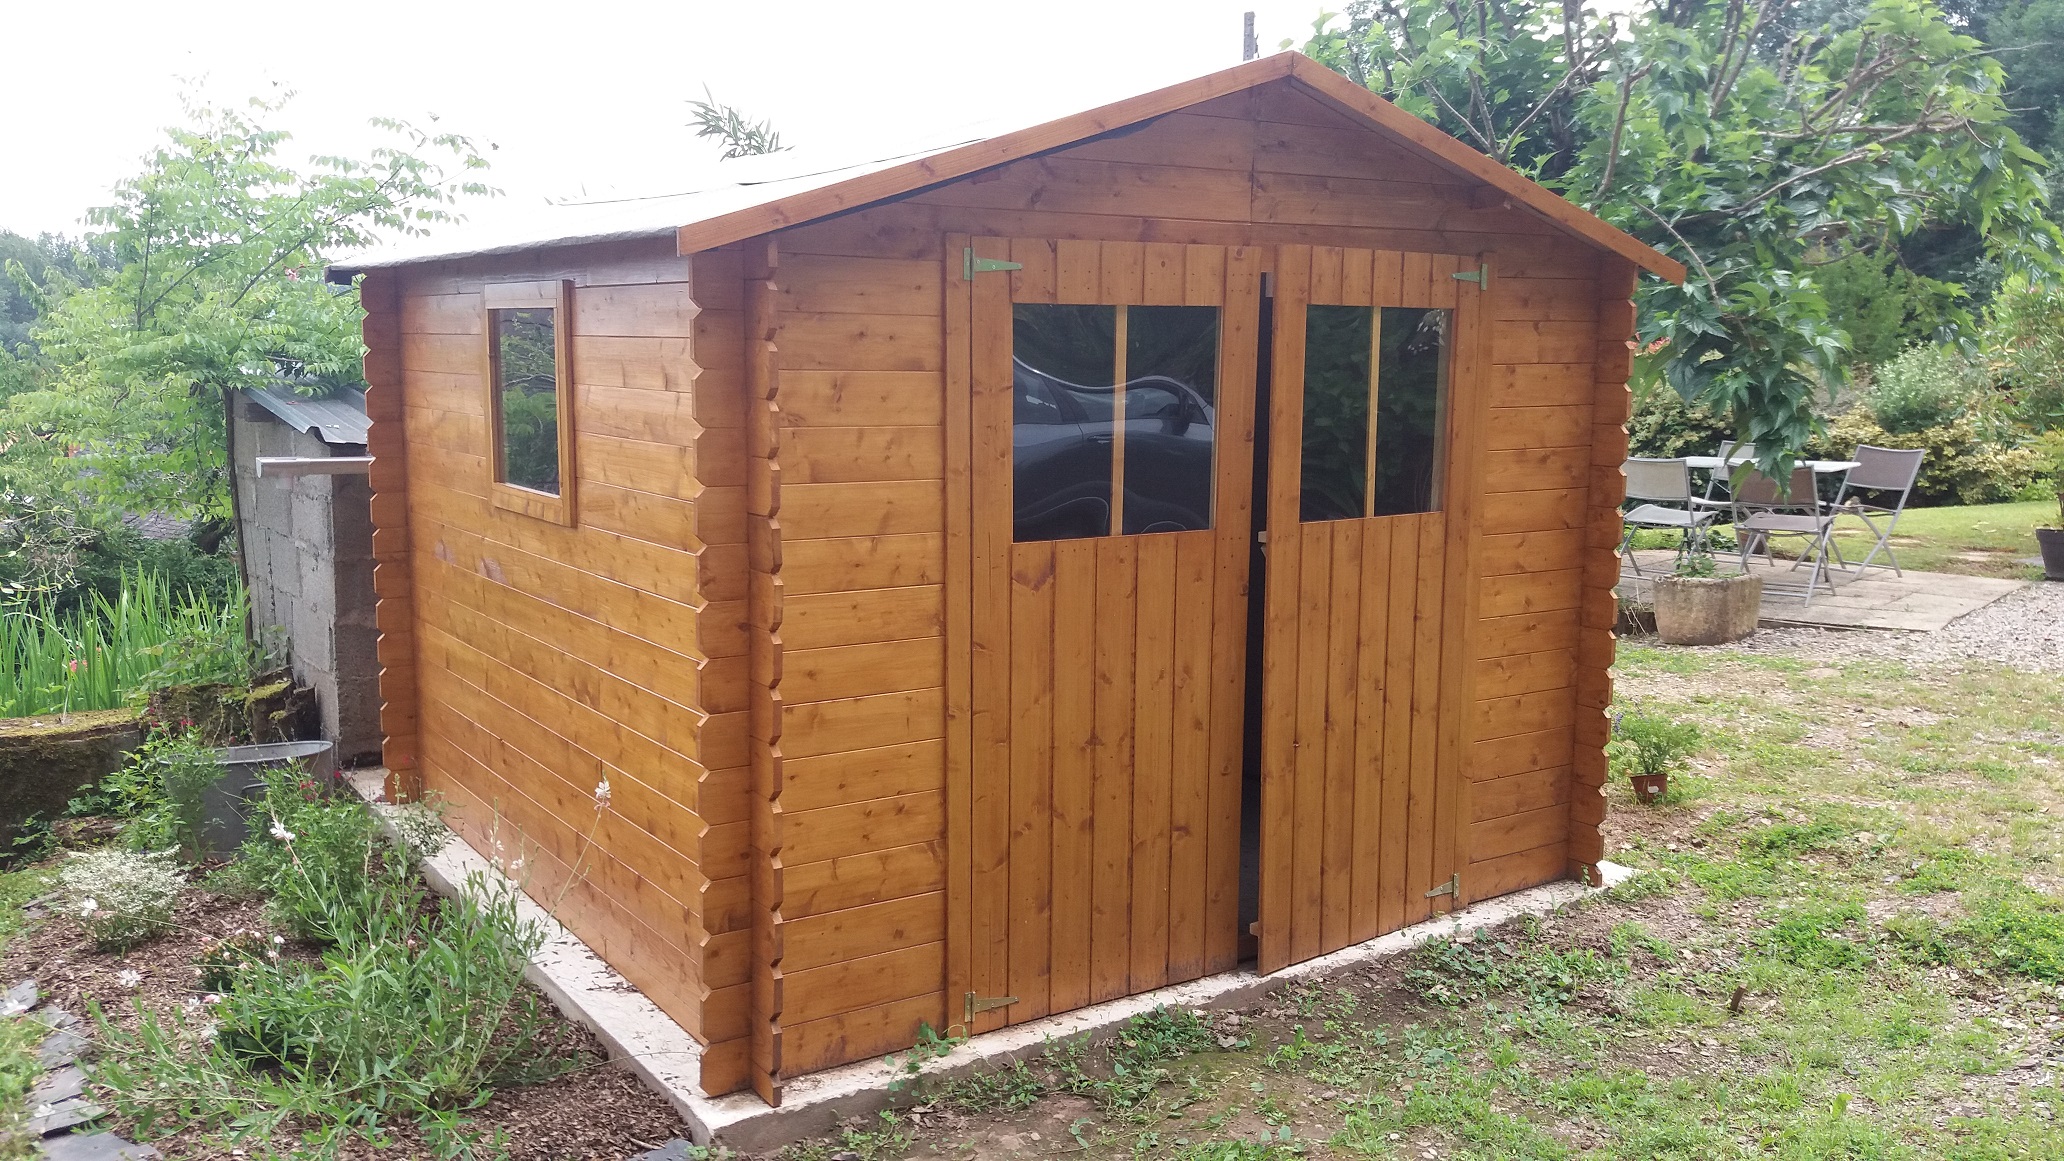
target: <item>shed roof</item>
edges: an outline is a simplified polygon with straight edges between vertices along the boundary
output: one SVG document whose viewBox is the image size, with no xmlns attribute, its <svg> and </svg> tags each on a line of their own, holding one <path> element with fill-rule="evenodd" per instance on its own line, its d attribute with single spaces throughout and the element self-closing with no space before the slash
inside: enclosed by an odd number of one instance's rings
<svg viewBox="0 0 2064 1161">
<path fill-rule="evenodd" d="M 364 393 L 353 389 L 341 389 L 324 398 L 305 397 L 290 388 L 265 386 L 247 389 L 251 400 L 296 430 L 313 434 L 328 444 L 366 444 L 370 424 L 366 411 Z"/>
<path fill-rule="evenodd" d="M 1488 186 L 1562 230 L 1673 282 L 1683 282 L 1685 266 L 1300 53 L 1284 52 L 1030 127 L 955 135 L 955 139 L 890 157 L 813 168 L 786 154 L 756 161 L 765 178 L 682 193 L 552 206 L 536 219 L 386 249 L 331 265 L 328 276 L 341 281 L 366 270 L 435 260 L 509 253 L 542 247 L 676 236 L 679 253 L 690 254 L 863 207 L 1143 122 L 1199 103 L 1276 82 L 1298 83 L 1326 103 L 1361 119 L 1375 131 L 1463 177 Z"/>
</svg>

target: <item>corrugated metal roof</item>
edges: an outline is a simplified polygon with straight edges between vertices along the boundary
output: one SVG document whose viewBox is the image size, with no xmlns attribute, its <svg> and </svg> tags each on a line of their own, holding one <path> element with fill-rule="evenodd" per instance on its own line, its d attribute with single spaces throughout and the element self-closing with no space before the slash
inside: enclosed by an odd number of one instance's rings
<svg viewBox="0 0 2064 1161">
<path fill-rule="evenodd" d="M 260 387 L 248 389 L 248 397 L 272 414 L 298 431 L 313 433 L 327 444 L 365 444 L 370 423 L 366 413 L 364 392 L 342 388 L 323 398 L 307 397 L 285 387 Z"/>
</svg>

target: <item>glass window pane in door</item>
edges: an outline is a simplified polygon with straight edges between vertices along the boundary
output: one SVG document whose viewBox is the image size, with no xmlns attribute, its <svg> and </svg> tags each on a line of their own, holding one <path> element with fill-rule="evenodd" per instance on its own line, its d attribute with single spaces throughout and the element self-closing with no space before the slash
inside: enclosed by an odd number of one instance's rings
<svg viewBox="0 0 2064 1161">
<path fill-rule="evenodd" d="M 1435 511 L 1440 508 L 1446 446 L 1446 420 L 1452 311 L 1443 309 L 1383 307 L 1380 359 L 1378 373 L 1375 470 L 1373 516 Z"/>
<path fill-rule="evenodd" d="M 1109 534 L 1114 479 L 1113 442 L 1115 437 L 1116 307 L 1067 304 L 1018 304 L 1013 307 L 1013 435 L 1014 539 L 1020 542 L 1095 537 Z"/>
<path fill-rule="evenodd" d="M 1219 308 L 1210 306 L 1133 306 L 1127 308 L 1122 470 L 1124 535 L 1212 528 L 1217 374 L 1219 354 Z"/>
<path fill-rule="evenodd" d="M 1375 307 L 1312 305 L 1307 307 L 1306 328 L 1300 518 L 1306 522 L 1355 518 L 1365 515 L 1369 444 L 1369 398 Z"/>
<path fill-rule="evenodd" d="M 490 311 L 493 334 L 497 425 L 495 450 L 501 482 L 553 495 L 560 493 L 560 446 L 555 311 L 551 308 L 499 309 Z"/>
</svg>

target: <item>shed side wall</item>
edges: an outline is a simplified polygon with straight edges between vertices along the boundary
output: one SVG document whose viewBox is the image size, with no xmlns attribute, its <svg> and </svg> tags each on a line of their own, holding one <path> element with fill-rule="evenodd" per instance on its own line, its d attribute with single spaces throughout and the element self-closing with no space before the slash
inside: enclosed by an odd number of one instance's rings
<svg viewBox="0 0 2064 1161">
<path fill-rule="evenodd" d="M 947 233 L 1256 245 L 1299 243 L 1466 254 L 1493 252 L 1491 405 L 1486 433 L 1481 620 L 1467 773 L 1473 783 L 1465 892 L 1483 898 L 1566 874 L 1583 541 L 1589 507 L 1598 304 L 1595 254 L 1528 213 L 1498 206 L 1475 208 L 1461 179 L 1386 145 L 1343 115 L 1287 87 L 1228 97 L 1109 140 L 1094 141 L 783 234 L 782 409 L 784 864 L 784 1073 L 792 1075 L 908 1046 L 921 1020 L 942 1028 L 955 1019 L 945 988 L 944 385 L 943 291 Z M 704 282 L 706 318 L 726 304 L 728 278 Z"/>
<path fill-rule="evenodd" d="M 732 966 L 712 950 L 711 930 L 735 923 L 700 872 L 726 805 L 705 801 L 709 765 L 733 759 L 710 723 L 742 708 L 738 689 L 712 678 L 724 664 L 700 572 L 708 546 L 698 466 L 725 455 L 705 442 L 694 412 L 699 369 L 691 352 L 698 320 L 686 261 L 654 247 L 622 246 L 411 268 L 395 303 L 402 408 L 375 414 L 374 439 L 400 429 L 409 473 L 399 499 L 406 507 L 422 790 L 446 801 L 453 826 L 700 1040 L 733 1041 L 743 1030 L 743 1012 L 706 1001 Z M 578 487 L 576 524 L 568 528 L 491 506 L 487 499 L 490 448 L 485 413 L 484 283 L 572 277 L 572 362 Z"/>
</svg>

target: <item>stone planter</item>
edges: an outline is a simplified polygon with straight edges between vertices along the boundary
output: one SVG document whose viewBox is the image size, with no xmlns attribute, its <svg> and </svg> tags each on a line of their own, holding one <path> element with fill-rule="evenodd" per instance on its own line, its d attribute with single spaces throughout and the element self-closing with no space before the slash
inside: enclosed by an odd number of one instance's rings
<svg viewBox="0 0 2064 1161">
<path fill-rule="evenodd" d="M 2052 581 L 2064 581 L 2064 528 L 2038 528 L 2034 531 L 2040 548 L 2046 579 Z"/>
<path fill-rule="evenodd" d="M 1746 574 L 1729 577 L 1701 578 L 1676 576 L 1659 578 L 1653 584 L 1654 617 L 1657 635 L 1664 643 L 1686 645 L 1715 645 L 1741 640 L 1754 632 L 1758 622 L 1763 579 Z"/>
<path fill-rule="evenodd" d="M 0 851 L 20 835 L 29 818 L 51 822 L 62 816 L 71 799 L 109 774 L 121 768 L 129 752 L 141 744 L 144 732 L 136 714 L 126 708 L 0 720 Z"/>
</svg>

